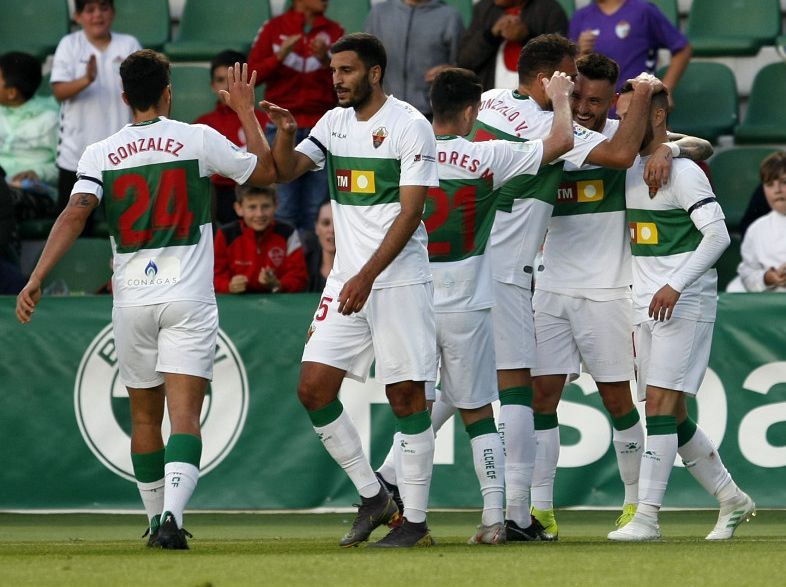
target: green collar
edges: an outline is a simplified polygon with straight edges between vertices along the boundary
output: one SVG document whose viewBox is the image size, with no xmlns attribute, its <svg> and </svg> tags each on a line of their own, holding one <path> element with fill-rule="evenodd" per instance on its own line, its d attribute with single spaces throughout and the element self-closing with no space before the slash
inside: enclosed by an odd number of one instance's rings
<svg viewBox="0 0 786 587">
<path fill-rule="evenodd" d="M 458 138 L 458 136 L 456 135 L 437 135 L 434 137 L 438 140 L 448 140 Z"/>
<path fill-rule="evenodd" d="M 518 90 L 513 90 L 512 94 L 515 99 L 522 100 L 526 100 L 530 99 L 530 96 L 519 93 Z"/>
<path fill-rule="evenodd" d="M 160 117 L 156 117 L 156 118 L 150 120 L 134 123 L 130 126 L 138 126 L 136 127 L 147 126 L 161 121 Z"/>
</svg>

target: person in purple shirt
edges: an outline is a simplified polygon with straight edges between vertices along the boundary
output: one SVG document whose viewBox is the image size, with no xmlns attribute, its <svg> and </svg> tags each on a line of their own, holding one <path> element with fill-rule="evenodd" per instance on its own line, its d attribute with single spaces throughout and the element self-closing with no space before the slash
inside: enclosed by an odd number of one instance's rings
<svg viewBox="0 0 786 587">
<path fill-rule="evenodd" d="M 654 74 L 657 64 L 657 51 L 663 47 L 671 52 L 671 61 L 662 81 L 669 90 L 673 90 L 687 66 L 693 51 L 686 37 L 676 29 L 657 7 L 646 0 L 594 0 L 591 4 L 575 12 L 569 26 L 569 37 L 576 42 L 582 55 L 595 51 L 609 57 L 620 63 L 620 73 L 617 90 L 628 80 L 644 71 Z"/>
</svg>

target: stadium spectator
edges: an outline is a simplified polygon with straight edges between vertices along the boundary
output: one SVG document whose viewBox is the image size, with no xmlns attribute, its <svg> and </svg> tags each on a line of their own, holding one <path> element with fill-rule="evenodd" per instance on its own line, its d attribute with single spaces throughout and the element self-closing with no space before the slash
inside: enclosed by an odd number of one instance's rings
<svg viewBox="0 0 786 587">
<path fill-rule="evenodd" d="M 764 195 L 770 208 L 770 212 L 752 222 L 744 236 L 741 247 L 742 261 L 737 270 L 745 290 L 750 292 L 771 291 L 786 292 L 786 152 L 778 151 L 765 158 L 760 167 L 760 172 Z"/>
<path fill-rule="evenodd" d="M 646 159 L 667 139 L 666 126 L 669 103 L 666 88 L 653 95 L 648 122 L 649 128 L 638 158 L 626 174 L 626 213 L 631 233 L 634 333 L 636 352 L 638 398 L 646 401 L 646 449 L 642 456 L 639 485 L 639 503 L 633 518 L 627 525 L 608 534 L 610 541 L 657 541 L 661 536 L 658 517 L 674 462 L 678 452 L 689 472 L 719 501 L 720 509 L 717 523 L 706 540 L 726 540 L 732 538 L 736 527 L 755 512 L 754 501 L 735 484 L 708 435 L 688 416 L 686 396 L 696 396 L 707 369 L 717 305 L 717 273 L 713 266 L 730 242 L 722 211 L 703 172 L 694 163 L 679 159 L 673 161 L 669 181 L 653 196 L 644 178 Z M 630 84 L 625 84 L 616 105 L 624 125 L 631 102 Z"/>
<path fill-rule="evenodd" d="M 496 87 L 513 88 L 518 86 L 517 64 L 520 50 L 529 40 L 542 34 L 551 33 L 568 34 L 568 18 L 562 6 L 555 0 L 481 0 L 474 5 L 470 25 L 461 40 L 458 58 L 458 66 L 473 70 L 480 76 L 485 91 Z"/>
<path fill-rule="evenodd" d="M 194 121 L 198 124 L 205 124 L 218 131 L 236 145 L 242 148 L 246 148 L 246 138 L 238 116 L 221 98 L 220 91 L 227 88 L 227 70 L 236 63 L 246 62 L 246 56 L 236 51 L 228 50 L 220 53 L 211 62 L 211 83 L 210 87 L 217 99 L 216 106 L 214 110 L 201 116 Z M 222 225 L 234 221 L 236 217 L 234 206 L 235 202 L 235 190 L 236 184 L 230 179 L 217 174 L 210 178 L 215 192 L 215 212 L 214 221 L 216 225 Z M 263 129 L 267 121 L 267 117 L 259 110 L 254 111 Z"/>
<path fill-rule="evenodd" d="M 215 241 L 214 287 L 217 293 L 271 293 L 304 291 L 308 278 L 303 252 L 298 234 L 292 226 L 274 219 L 277 202 L 275 188 L 243 185 L 236 188 L 237 199 L 234 208 L 239 219 L 223 226 L 216 232 Z"/>
<path fill-rule="evenodd" d="M 19 242 L 16 224 L 14 216 L 11 191 L 5 180 L 5 172 L 0 166 L 0 295 L 17 295 L 25 285 L 26 279 L 19 269 Z"/>
<path fill-rule="evenodd" d="M 580 54 L 598 52 L 615 60 L 620 65 L 620 73 L 617 90 L 628 80 L 643 72 L 654 74 L 657 66 L 658 49 L 664 48 L 671 52 L 671 61 L 663 79 L 663 84 L 672 91 L 687 67 L 692 51 L 687 39 L 665 16 L 658 7 L 646 0 L 594 0 L 591 4 L 575 12 L 570 22 L 569 37 L 578 44 Z"/>
<path fill-rule="evenodd" d="M 462 17 L 456 8 L 448 5 L 442 0 L 387 0 L 373 6 L 367 19 L 365 30 L 380 39 L 386 48 L 388 59 L 383 85 L 385 92 L 411 104 L 427 117 L 431 117 L 431 106 L 429 100 L 429 88 L 436 74 L 443 69 L 456 64 L 460 40 L 464 30 Z"/>
<path fill-rule="evenodd" d="M 132 54 L 120 64 L 123 94 L 133 111 L 133 122 L 108 138 L 89 146 L 78 163 L 79 177 L 68 205 L 57 219 L 38 262 L 17 301 L 16 314 L 21 323 L 29 322 L 41 297 L 41 282 L 77 239 L 92 211 L 103 201 L 110 224 L 114 261 L 112 318 L 120 381 L 128 389 L 131 411 L 131 458 L 137 484 L 149 521 L 149 545 L 170 549 L 188 549 L 182 514 L 197 484 L 202 450 L 200 414 L 208 383 L 212 378 L 218 326 L 218 317 L 212 280 L 213 243 L 210 219 L 209 176 L 216 171 L 241 183 L 248 181 L 261 186 L 277 180 L 270 150 L 255 114 L 254 75 L 248 80 L 246 67 L 234 66 L 223 98 L 240 116 L 248 142 L 248 152 L 241 151 L 217 131 L 202 125 L 190 125 L 168 119 L 172 94 L 168 59 L 162 55 L 146 49 Z M 172 209 L 160 209 L 141 196 L 158 187 L 170 196 Z M 162 428 L 166 404 L 172 431 L 164 448 Z"/>
<path fill-rule="evenodd" d="M 40 63 L 36 58 L 25 53 L 11 52 L 0 56 L 0 165 L 5 169 L 8 183 L 18 190 L 25 192 L 17 203 L 17 216 L 45 217 L 54 211 L 56 194 L 52 186 L 56 184 L 57 174 L 55 159 L 57 146 L 58 116 L 56 103 L 52 99 L 35 96 L 42 79 Z M 19 209 L 20 205 L 28 209 L 22 213 Z"/>
<path fill-rule="evenodd" d="M 320 207 L 315 227 L 315 234 L 309 237 L 308 244 L 304 243 L 306 262 L 309 277 L 308 292 L 319 292 L 323 291 L 334 262 L 336 251 L 335 235 L 333 221 L 331 204 L 330 200 L 326 200 Z"/>
<path fill-rule="evenodd" d="M 332 47 L 331 68 L 340 106 L 325 114 L 307 138 L 294 147 L 297 123 L 289 112 L 264 102 L 263 107 L 279 129 L 272 149 L 280 178 L 286 181 L 315 168 L 330 167 L 336 171 L 329 181 L 337 239 L 336 259 L 311 326 L 304 351 L 298 394 L 325 449 L 347 474 L 362 498 L 357 517 L 339 544 L 346 547 L 365 542 L 376 527 L 386 523 L 396 525 L 375 547 L 431 546 L 432 542 L 426 519 L 435 443 L 425 396 L 425 381 L 436 381 L 436 342 L 432 280 L 428 264 L 427 237 L 422 218 L 428 187 L 438 187 L 435 138 L 427 120 L 412 107 L 381 90 L 386 62 L 385 46 L 373 35 L 357 33 L 345 36 Z M 404 506 L 404 521 L 398 526 L 399 510 L 386 489 L 380 484 L 363 451 L 358 432 L 337 395 L 345 376 L 364 381 L 375 356 L 375 379 L 384 385 L 402 437 L 400 459 L 402 475 L 398 479 Z"/>
<path fill-rule="evenodd" d="M 121 83 L 118 67 L 121 61 L 141 47 L 137 39 L 130 35 L 112 32 L 111 28 L 115 14 L 113 0 L 76 0 L 74 19 L 82 29 L 62 38 L 55 51 L 50 79 L 54 96 L 61 104 L 59 142 L 56 162 L 59 169 L 58 188 L 58 210 L 63 210 L 69 202 L 70 195 L 77 178 L 77 163 L 86 147 L 109 136 L 131 121 L 131 111 L 121 98 Z M 87 232 L 92 231 L 92 217 L 86 224 Z"/>
<path fill-rule="evenodd" d="M 249 67 L 257 72 L 257 83 L 265 83 L 265 98 L 294 114 L 298 128 L 297 141 L 304 139 L 321 116 L 337 103 L 331 79 L 329 49 L 345 33 L 340 24 L 325 17 L 328 0 L 293 0 L 291 8 L 281 15 L 271 19 L 261 28 L 249 55 Z M 320 204 L 328 197 L 327 171 L 320 170 L 307 173 L 291 183 L 277 186 L 278 199 L 277 219 L 291 224 L 302 231 L 313 231 Z M 269 124 L 266 131 L 270 142 L 275 134 L 275 126 Z"/>
</svg>

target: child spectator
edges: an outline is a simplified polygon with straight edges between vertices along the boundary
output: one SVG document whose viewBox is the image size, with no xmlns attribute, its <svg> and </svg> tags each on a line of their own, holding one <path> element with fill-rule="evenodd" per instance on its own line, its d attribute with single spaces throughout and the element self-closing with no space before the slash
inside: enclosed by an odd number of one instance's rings
<svg viewBox="0 0 786 587">
<path fill-rule="evenodd" d="M 289 110 L 295 118 L 298 128 L 295 140 L 296 144 L 308 136 L 311 129 L 325 112 L 337 105 L 330 69 L 329 48 L 345 33 L 340 24 L 325 17 L 324 13 L 328 4 L 326 0 L 293 0 L 291 8 L 283 14 L 270 20 L 263 26 L 254 43 L 248 58 L 249 71 L 257 71 L 257 83 L 265 83 L 265 99 Z M 277 218 L 293 225 L 302 231 L 312 231 L 321 202 L 328 197 L 327 173 L 325 169 L 306 173 L 292 182 L 278 186 L 279 203 Z M 266 130 L 268 141 L 272 143 L 276 128 L 269 124 Z"/>
<path fill-rule="evenodd" d="M 332 269 L 336 253 L 335 234 L 333 224 L 331 201 L 327 199 L 320 207 L 315 227 L 315 234 L 308 236 L 308 246 L 304 243 L 306 262 L 309 280 L 307 291 L 312 292 L 321 292 L 325 287 L 327 278 Z"/>
<path fill-rule="evenodd" d="M 292 226 L 274 219 L 277 203 L 276 191 L 273 187 L 258 188 L 248 185 L 243 185 L 236 188 L 235 210 L 240 219 L 219 228 L 215 238 L 215 248 L 214 286 L 217 293 L 235 293 L 255 292 L 259 293 L 298 292 L 305 290 L 308 278 L 303 252 L 298 233 Z"/>
<path fill-rule="evenodd" d="M 237 62 L 242 63 L 246 62 L 246 56 L 236 51 L 227 50 L 218 54 L 211 62 L 211 89 L 218 99 L 214 110 L 199 117 L 194 123 L 208 125 L 219 132 L 236 145 L 245 149 L 246 145 L 246 138 L 239 118 L 235 112 L 220 99 L 219 90 L 227 90 L 227 70 Z M 234 209 L 236 183 L 232 180 L 219 175 L 213 175 L 211 179 L 215 192 L 216 200 L 215 224 L 222 225 L 233 221 L 237 218 Z M 258 120 L 264 129 L 268 117 L 260 111 L 255 111 Z"/>
<path fill-rule="evenodd" d="M 768 156 L 761 164 L 760 173 L 766 199 L 772 211 L 753 222 L 747 230 L 741 246 L 742 261 L 737 270 L 746 292 L 773 291 L 786 292 L 786 152 L 779 151 Z"/>
<path fill-rule="evenodd" d="M 61 39 L 55 52 L 50 80 L 54 97 L 61 103 L 59 144 L 57 158 L 59 173 L 58 189 L 60 210 L 67 205 L 75 181 L 78 160 L 87 146 L 109 136 L 131 121 L 131 110 L 123 101 L 119 71 L 120 64 L 128 55 L 142 48 L 136 38 L 130 35 L 112 32 L 111 27 L 115 14 L 113 0 L 76 0 L 74 19 L 82 29 Z"/>
</svg>

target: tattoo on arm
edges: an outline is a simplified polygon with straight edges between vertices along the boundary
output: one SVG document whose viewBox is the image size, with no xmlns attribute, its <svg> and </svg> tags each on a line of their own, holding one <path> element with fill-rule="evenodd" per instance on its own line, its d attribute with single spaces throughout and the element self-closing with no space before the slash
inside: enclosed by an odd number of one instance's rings
<svg viewBox="0 0 786 587">
<path fill-rule="evenodd" d="M 69 205 L 71 206 L 84 208 L 91 207 L 91 201 L 89 195 L 84 193 L 76 194 L 75 197 L 70 200 Z"/>
</svg>

